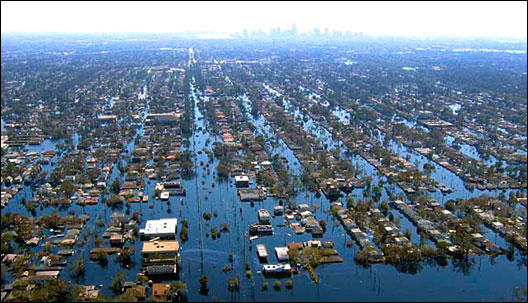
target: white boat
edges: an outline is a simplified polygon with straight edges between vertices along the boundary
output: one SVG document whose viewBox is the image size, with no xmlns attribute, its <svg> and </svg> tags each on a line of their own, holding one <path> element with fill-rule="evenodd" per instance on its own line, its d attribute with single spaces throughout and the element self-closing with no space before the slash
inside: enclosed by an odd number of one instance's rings
<svg viewBox="0 0 528 303">
<path fill-rule="evenodd" d="M 166 191 L 162 192 L 160 195 L 160 199 L 163 200 L 168 200 L 170 195 L 170 193 Z"/>
</svg>

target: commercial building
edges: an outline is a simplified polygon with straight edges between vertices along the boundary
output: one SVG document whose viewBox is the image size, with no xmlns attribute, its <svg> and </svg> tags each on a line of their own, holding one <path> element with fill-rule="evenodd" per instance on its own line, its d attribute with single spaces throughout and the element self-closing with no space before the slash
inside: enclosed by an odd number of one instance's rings
<svg viewBox="0 0 528 303">
<path fill-rule="evenodd" d="M 175 239 L 177 230 L 177 219 L 165 218 L 167 219 L 151 220 L 147 220 L 146 225 L 144 229 L 140 229 L 139 232 L 141 238 L 151 239 L 156 237 L 168 239 Z"/>
<path fill-rule="evenodd" d="M 155 241 L 143 242 L 143 245 L 141 253 L 143 264 L 155 264 L 159 265 L 166 264 L 177 264 L 177 257 L 179 249 L 179 242 L 174 240 L 175 241 Z"/>
</svg>

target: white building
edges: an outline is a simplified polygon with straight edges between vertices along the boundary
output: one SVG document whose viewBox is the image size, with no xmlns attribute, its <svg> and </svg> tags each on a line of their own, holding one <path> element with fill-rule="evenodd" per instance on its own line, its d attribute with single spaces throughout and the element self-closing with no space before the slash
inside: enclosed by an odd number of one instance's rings
<svg viewBox="0 0 528 303">
<path fill-rule="evenodd" d="M 269 224 L 271 217 L 270 213 L 265 209 L 259 209 L 258 212 L 258 219 L 261 224 Z"/>
<path fill-rule="evenodd" d="M 146 225 L 144 229 L 140 229 L 139 232 L 140 236 L 146 238 L 153 238 L 157 237 L 164 238 L 170 238 L 172 239 L 176 237 L 177 225 L 177 220 L 175 217 L 174 219 L 166 218 L 167 219 L 151 220 L 147 220 Z"/>
<path fill-rule="evenodd" d="M 288 247 L 276 247 L 275 250 L 277 258 L 279 262 L 286 261 L 290 260 L 289 259 L 288 252 Z"/>
</svg>

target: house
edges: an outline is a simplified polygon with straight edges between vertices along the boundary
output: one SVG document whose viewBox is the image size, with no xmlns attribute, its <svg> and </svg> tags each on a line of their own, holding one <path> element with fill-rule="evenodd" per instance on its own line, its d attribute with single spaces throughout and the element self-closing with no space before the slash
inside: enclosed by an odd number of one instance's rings
<svg viewBox="0 0 528 303">
<path fill-rule="evenodd" d="M 18 258 L 18 260 L 22 260 L 24 259 L 24 255 L 20 254 L 6 254 L 2 260 L 2 265 L 9 264 L 15 262 Z"/>
<path fill-rule="evenodd" d="M 145 120 L 145 124 L 149 125 L 156 124 L 174 124 L 176 123 L 182 118 L 183 114 L 178 111 L 174 111 L 176 112 L 160 113 L 151 113 L 147 115 Z"/>
<path fill-rule="evenodd" d="M 157 237 L 171 239 L 175 239 L 177 230 L 177 219 L 167 218 L 166 219 L 152 220 L 147 220 L 145 228 L 139 230 L 140 237 L 150 239 Z"/>
<path fill-rule="evenodd" d="M 35 237 L 31 238 L 32 239 L 26 241 L 26 245 L 31 246 L 37 246 L 40 240 L 40 238 L 36 237 Z"/>
<path fill-rule="evenodd" d="M 293 231 L 297 234 L 303 234 L 305 232 L 305 228 L 299 223 L 292 223 L 290 224 Z"/>
<path fill-rule="evenodd" d="M 312 217 L 308 217 L 310 218 L 302 219 L 302 223 L 307 231 L 311 232 L 314 228 L 319 227 L 319 222 L 315 219 Z"/>
<path fill-rule="evenodd" d="M 299 242 L 292 242 L 288 243 L 288 247 L 289 251 L 290 249 L 294 249 L 299 250 L 304 248 L 304 244 Z"/>
<path fill-rule="evenodd" d="M 324 233 L 324 230 L 319 226 L 315 226 L 311 228 L 311 233 L 313 237 L 322 237 Z"/>
<path fill-rule="evenodd" d="M 159 265 L 152 265 L 146 266 L 144 270 L 146 275 L 150 276 L 148 277 L 155 276 L 163 276 L 168 278 L 171 277 L 175 276 L 177 273 L 177 265 L 175 264 L 161 264 Z"/>
<path fill-rule="evenodd" d="M 167 296 L 169 292 L 170 286 L 169 284 L 155 283 L 152 286 L 152 296 L 155 301 L 167 301 Z"/>
<path fill-rule="evenodd" d="M 248 187 L 249 185 L 249 177 L 245 175 L 239 175 L 235 176 L 235 183 L 236 187 Z"/>
<path fill-rule="evenodd" d="M 124 244 L 124 240 L 123 235 L 119 234 L 112 234 L 110 237 L 110 244 L 113 246 L 120 246 Z"/>
<path fill-rule="evenodd" d="M 81 293 L 80 291 L 79 296 L 77 299 L 80 301 L 88 300 L 92 300 L 96 299 L 99 295 L 99 290 L 97 290 L 95 285 L 92 285 L 88 286 L 81 286 Z"/>
<path fill-rule="evenodd" d="M 287 261 L 289 260 L 288 251 L 288 247 L 276 247 L 275 250 L 276 255 L 279 262 Z"/>
<path fill-rule="evenodd" d="M 308 240 L 310 241 L 306 241 L 304 244 L 305 247 L 317 248 L 321 248 L 322 246 L 321 241 L 315 240 Z"/>
<path fill-rule="evenodd" d="M 263 234 L 272 234 L 273 232 L 273 226 L 268 224 L 264 225 L 258 224 L 251 224 L 249 227 L 249 231 L 250 235 Z"/>
<path fill-rule="evenodd" d="M 388 235 L 389 233 L 389 235 L 394 233 L 396 230 L 389 226 L 385 226 L 384 229 L 385 230 Z"/>
<path fill-rule="evenodd" d="M 300 213 L 301 219 L 306 219 L 312 217 L 313 217 L 313 216 L 312 212 L 311 212 L 307 210 L 305 211 L 303 211 Z"/>
<path fill-rule="evenodd" d="M 238 190 L 238 194 L 240 198 L 241 201 L 248 201 L 263 200 L 266 198 L 266 194 L 263 190 L 256 188 L 258 189 L 240 189 Z"/>
<path fill-rule="evenodd" d="M 137 299 L 141 301 L 145 299 L 147 290 L 145 286 L 141 285 L 136 285 L 132 287 L 131 287 L 126 290 L 126 293 L 130 293 L 134 295 Z"/>
<path fill-rule="evenodd" d="M 298 206 L 298 210 L 301 212 L 308 211 L 310 210 L 310 206 L 309 208 L 308 204 L 299 204 Z"/>
<path fill-rule="evenodd" d="M 99 116 L 98 120 L 103 123 L 105 122 L 116 121 L 117 121 L 118 118 L 117 115 L 102 115 L 100 116 Z"/>
<path fill-rule="evenodd" d="M 56 276 L 50 275 L 32 275 L 34 276 L 30 276 L 27 278 L 30 284 L 35 284 L 37 285 L 51 281 L 56 279 Z"/>
<path fill-rule="evenodd" d="M 290 264 L 278 264 L 274 265 L 270 264 L 263 265 L 262 272 L 266 275 L 287 275 L 291 274 L 291 268 Z"/>
<path fill-rule="evenodd" d="M 59 250 L 57 254 L 63 256 L 72 256 L 74 253 L 75 252 L 71 249 L 61 249 L 63 250 Z"/>
<path fill-rule="evenodd" d="M 258 219 L 261 224 L 269 224 L 270 222 L 271 216 L 269 212 L 265 209 L 259 209 L 258 212 Z"/>
<path fill-rule="evenodd" d="M 267 161 L 262 161 L 260 164 L 260 166 L 265 167 L 271 167 L 272 163 L 271 162 L 266 160 Z"/>
<path fill-rule="evenodd" d="M 179 249 L 179 242 L 174 240 L 175 241 L 159 241 L 143 242 L 143 246 L 142 248 L 141 255 L 143 259 L 143 264 L 149 264 L 153 263 L 158 264 L 175 264 L 177 261 L 177 256 Z"/>
<path fill-rule="evenodd" d="M 113 247 L 109 248 L 103 247 L 98 247 L 90 250 L 90 258 L 92 259 L 98 254 L 102 252 L 106 252 L 108 254 L 114 254 L 118 252 L 118 248 Z"/>
</svg>

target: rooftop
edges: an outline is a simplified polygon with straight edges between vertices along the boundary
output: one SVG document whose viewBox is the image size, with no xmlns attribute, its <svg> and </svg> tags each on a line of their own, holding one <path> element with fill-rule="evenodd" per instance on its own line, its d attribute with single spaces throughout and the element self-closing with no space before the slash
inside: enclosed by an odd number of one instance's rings
<svg viewBox="0 0 528 303">
<path fill-rule="evenodd" d="M 161 234 L 175 234 L 177 225 L 177 218 L 172 219 L 168 218 L 167 219 L 151 220 L 147 220 L 146 225 L 144 229 L 140 229 L 140 234 L 145 235 L 153 235 L 155 236 Z"/>
<path fill-rule="evenodd" d="M 143 253 L 164 253 L 177 252 L 179 248 L 179 242 L 177 241 L 153 241 L 151 242 L 143 242 L 142 254 Z"/>
</svg>

